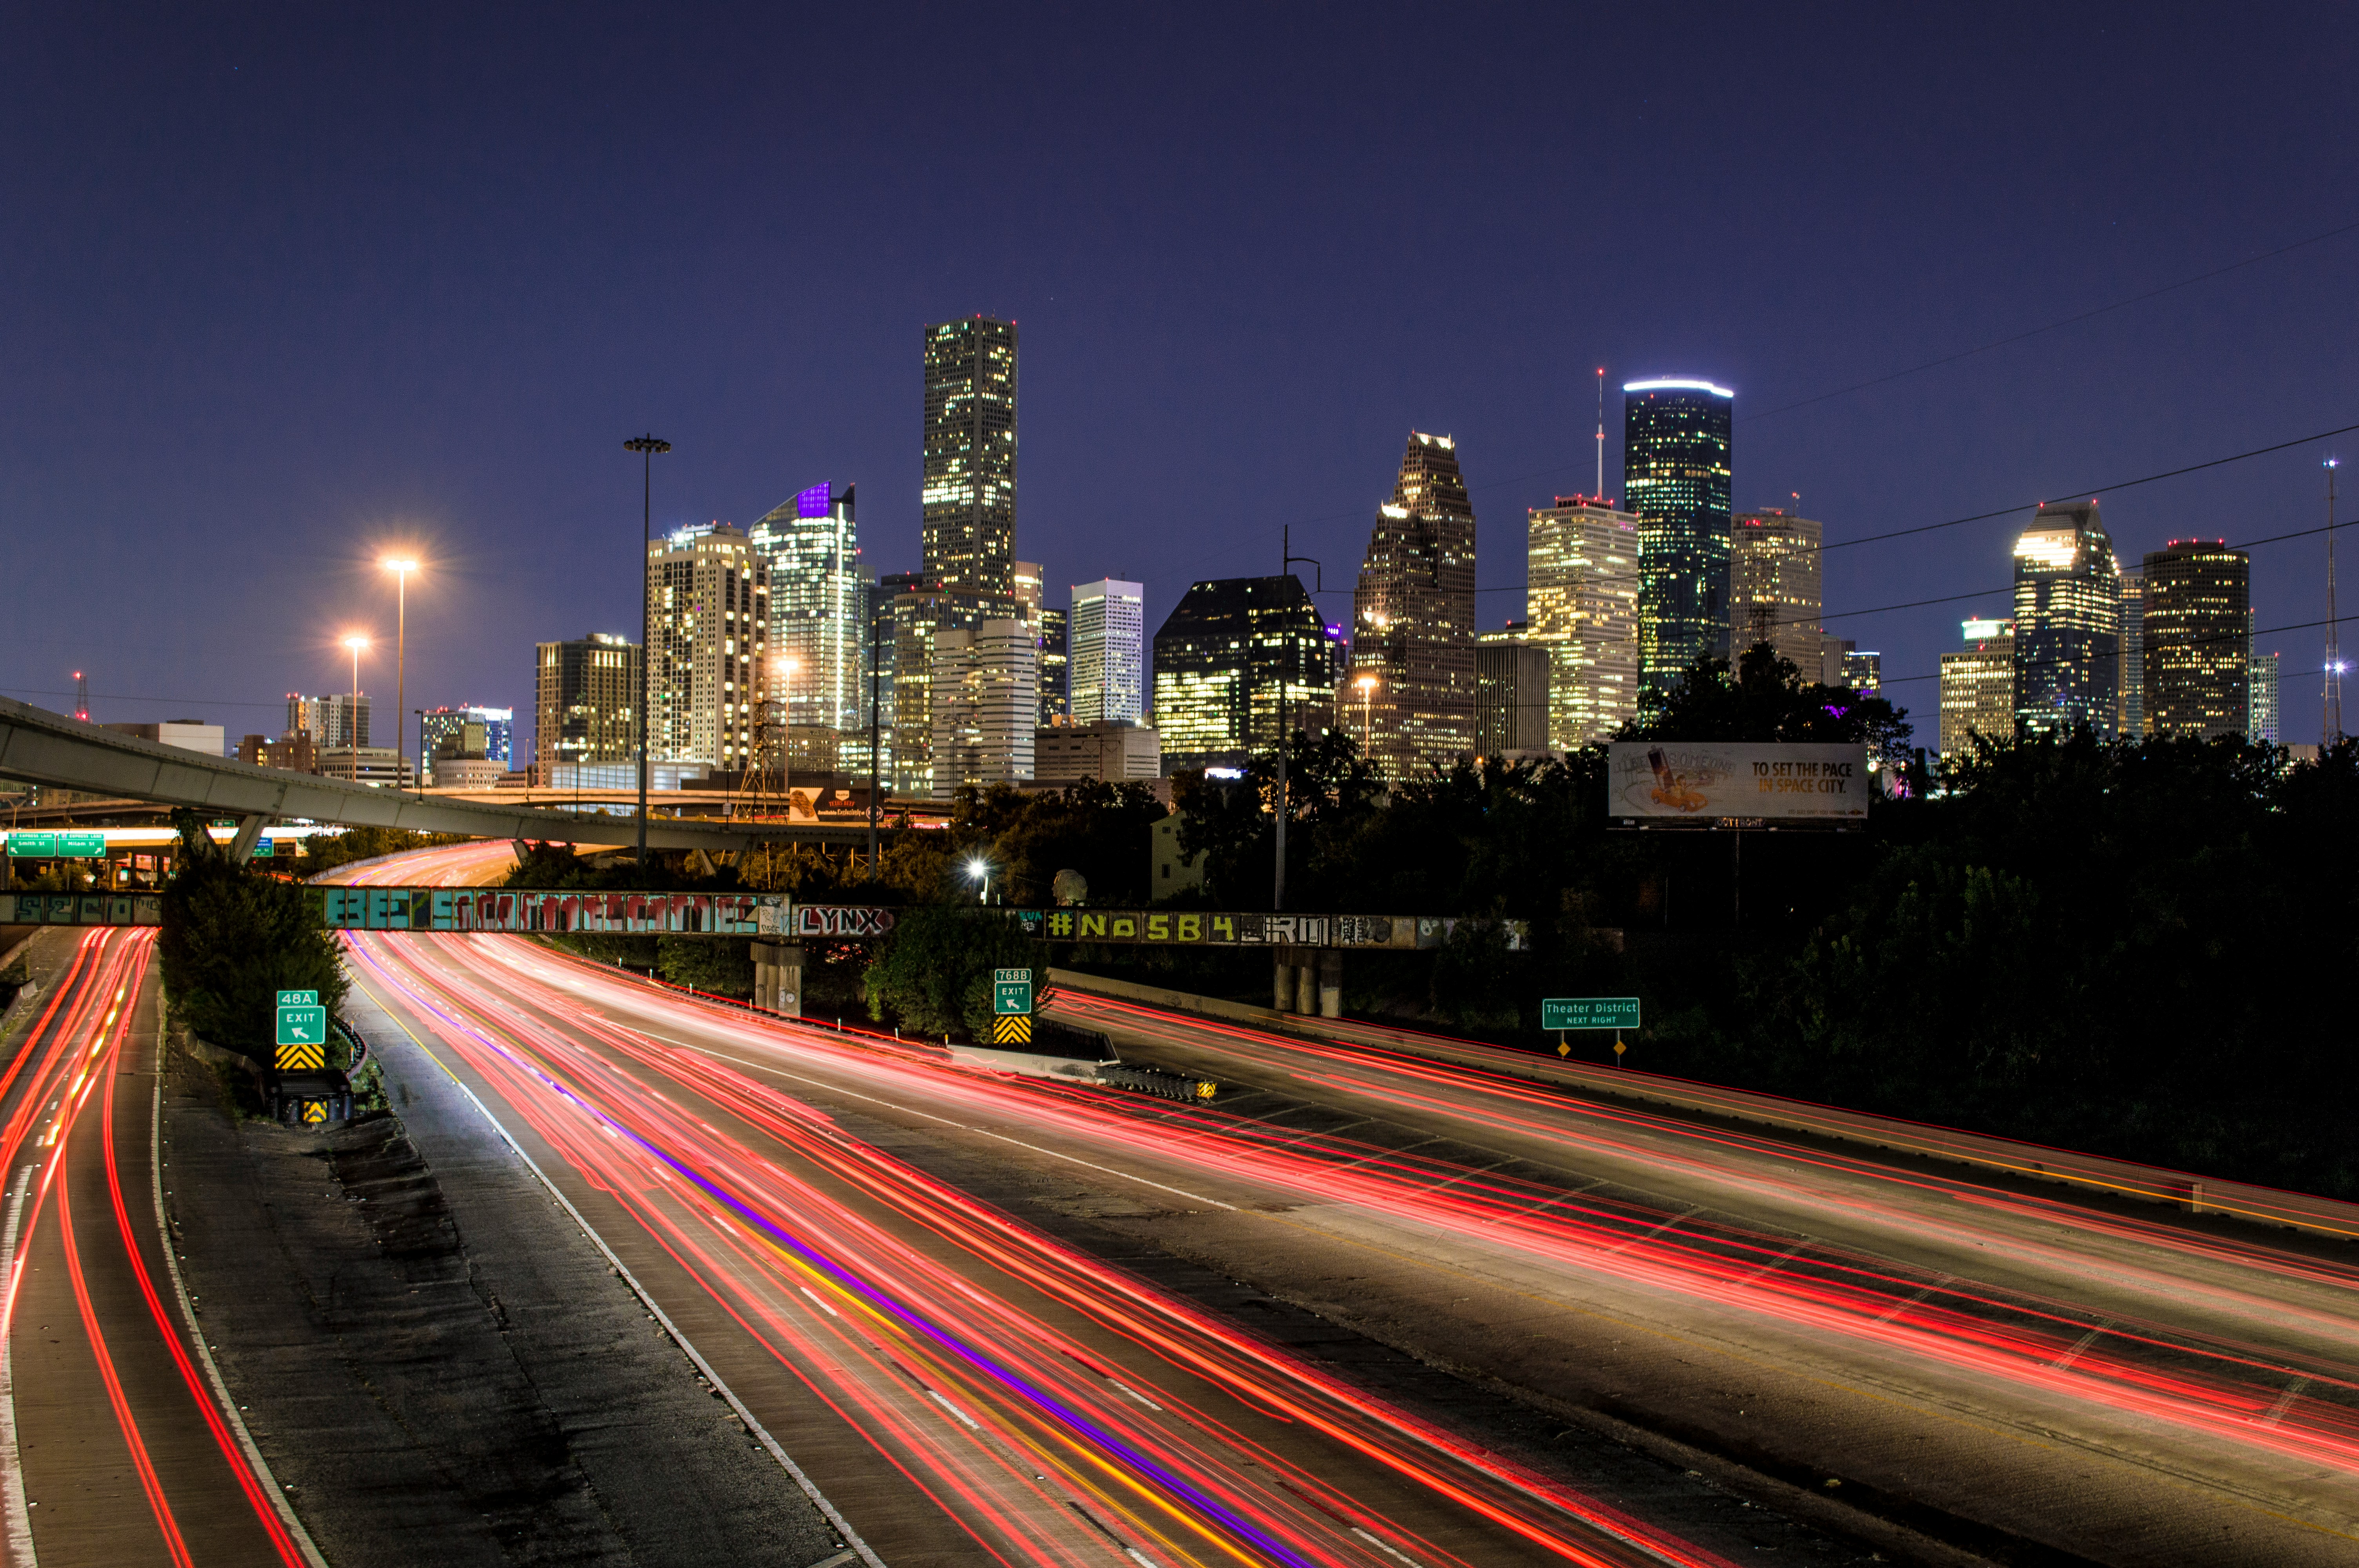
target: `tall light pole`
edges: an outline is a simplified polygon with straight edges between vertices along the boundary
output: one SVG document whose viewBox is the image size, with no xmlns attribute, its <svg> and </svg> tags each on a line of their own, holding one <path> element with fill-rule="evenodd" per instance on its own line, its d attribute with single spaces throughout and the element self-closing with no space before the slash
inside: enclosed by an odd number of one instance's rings
<svg viewBox="0 0 2359 1568">
<path fill-rule="evenodd" d="M 406 737 L 398 732 L 408 728 L 402 721 L 406 708 L 406 577 L 419 568 L 415 558 L 386 558 L 379 562 L 381 568 L 396 572 L 397 580 L 397 673 L 396 718 L 397 731 L 395 785 L 397 792 L 402 786 L 402 768 L 405 763 Z"/>
<path fill-rule="evenodd" d="M 785 697 L 781 705 L 782 728 L 781 743 L 781 795 L 785 805 L 785 820 L 790 824 L 793 820 L 791 788 L 792 701 L 794 676 L 799 668 L 799 660 L 788 654 L 778 661 L 784 682 Z"/>
<path fill-rule="evenodd" d="M 636 862 L 643 873 L 647 864 L 647 831 L 648 777 L 648 667 L 651 661 L 650 616 L 645 568 L 651 546 L 651 455 L 671 450 L 671 443 L 648 434 L 625 441 L 625 449 L 643 455 L 643 545 L 638 569 L 642 611 L 641 669 L 636 702 L 638 741 Z"/>
<path fill-rule="evenodd" d="M 369 641 L 364 635 L 352 634 L 343 639 L 343 644 L 352 654 L 352 693 L 346 719 L 349 764 L 352 783 L 357 784 L 357 706 L 359 698 L 358 665 L 360 654 L 369 646 Z"/>
</svg>

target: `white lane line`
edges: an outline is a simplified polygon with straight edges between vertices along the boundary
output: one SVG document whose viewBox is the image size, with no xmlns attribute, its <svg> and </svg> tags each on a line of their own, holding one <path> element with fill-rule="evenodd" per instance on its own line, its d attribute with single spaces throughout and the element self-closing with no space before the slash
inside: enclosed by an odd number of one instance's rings
<svg viewBox="0 0 2359 1568">
<path fill-rule="evenodd" d="M 28 1568 L 36 1568 L 37 1561 L 25 1491 L 13 1394 L 13 1372 L 8 1343 L 8 1318 L 12 1316 L 16 1240 L 26 1194 L 38 1163 L 22 1165 L 10 1192 L 4 1231 L 0 1231 L 0 1288 L 9 1288 L 10 1313 L 0 1315 L 0 1503 L 5 1503 L 6 1541 L 10 1561 Z"/>
<path fill-rule="evenodd" d="M 2050 1366 L 2060 1368 L 2068 1366 L 2100 1337 L 2111 1322 L 2106 1320 L 2092 1327 L 2079 1339 L 2053 1360 Z"/>
<path fill-rule="evenodd" d="M 1364 1529 L 1353 1525 L 1353 1533 L 1361 1537 L 1388 1555 L 1402 1563 L 1410 1564 L 1412 1568 L 1422 1568 L 1416 1559 L 1410 1558 Z"/>
<path fill-rule="evenodd" d="M 610 1245 L 466 1083 L 354 974 L 353 983 L 448 1076 L 588 1238 L 621 1278 L 781 1467 L 786 1470 L 868 1568 L 886 1568 L 886 1564 L 869 1546 L 674 1322 Z"/>
<path fill-rule="evenodd" d="M 2290 1382 L 2269 1410 L 2260 1420 L 2259 1424 L 2266 1426 L 2277 1425 L 2294 1400 L 2311 1381 L 2308 1376 L 2297 1377 Z"/>
</svg>

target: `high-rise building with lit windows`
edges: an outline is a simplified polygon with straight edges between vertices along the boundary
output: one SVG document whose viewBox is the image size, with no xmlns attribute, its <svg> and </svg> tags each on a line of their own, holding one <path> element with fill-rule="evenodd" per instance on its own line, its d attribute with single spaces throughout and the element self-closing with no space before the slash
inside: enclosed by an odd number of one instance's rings
<svg viewBox="0 0 2359 1568">
<path fill-rule="evenodd" d="M 2279 700 L 2280 654 L 2261 652 L 2256 636 L 2248 640 L 2248 698 L 2246 736 L 2251 741 L 2276 744 L 2281 742 Z"/>
<path fill-rule="evenodd" d="M 1733 518 L 1730 570 L 1733 659 L 1756 644 L 1766 643 L 1809 676 L 1815 675 L 1821 662 L 1821 581 L 1822 524 L 1777 509 L 1766 508 L 1737 514 Z"/>
<path fill-rule="evenodd" d="M 1016 593 L 1014 554 L 1016 514 L 1017 397 L 1017 333 L 1016 325 L 978 316 L 926 327 L 924 356 L 924 454 L 922 503 L 922 569 L 929 581 L 949 593 L 1012 600 Z"/>
<path fill-rule="evenodd" d="M 1076 725 L 1102 721 L 1139 723 L 1145 715 L 1145 680 L 1143 585 L 1112 579 L 1071 587 L 1067 677 L 1071 716 Z"/>
<path fill-rule="evenodd" d="M 1452 438 L 1412 432 L 1408 439 L 1391 502 L 1380 505 L 1355 588 L 1351 676 L 1356 694 L 1362 680 L 1372 680 L 1364 698 L 1372 764 L 1386 779 L 1408 779 L 1429 768 L 1447 769 L 1475 749 L 1476 707 L 1474 597 L 1476 524 Z"/>
<path fill-rule="evenodd" d="M 1036 648 L 1031 623 L 1020 618 L 984 620 L 972 630 L 940 627 L 934 635 L 929 703 L 932 754 L 929 792 L 937 800 L 952 799 L 959 788 L 1016 783 L 1033 778 L 1037 711 Z"/>
<path fill-rule="evenodd" d="M 1547 747 L 1566 752 L 1604 740 L 1636 714 L 1638 699 L 1639 517 L 1600 497 L 1573 495 L 1528 512 L 1526 641 L 1549 655 Z"/>
<path fill-rule="evenodd" d="M 1940 656 L 1939 752 L 1945 757 L 1972 752 L 1976 734 L 1995 741 L 2008 741 L 2016 733 L 2013 624 L 2001 620 L 1977 617 L 1962 622 L 1966 649 Z"/>
<path fill-rule="evenodd" d="M 2123 570 L 2120 579 L 2121 611 L 2117 687 L 2118 734 L 2135 741 L 2148 733 L 2151 728 L 2145 708 L 2145 676 L 2144 625 L 2147 578 L 2142 570 Z"/>
<path fill-rule="evenodd" d="M 1625 384 L 1624 489 L 1626 507 L 1640 517 L 1641 586 L 1639 639 L 1642 680 L 1650 690 L 1669 690 L 1687 666 L 1702 657 L 1729 655 L 1733 391 L 1704 381 L 1668 378 Z"/>
<path fill-rule="evenodd" d="M 785 721 L 798 729 L 823 729 L 844 738 L 862 726 L 865 589 L 855 522 L 855 486 L 837 493 L 825 482 L 799 491 L 746 530 L 754 553 L 767 567 L 769 615 L 766 649 L 771 697 L 783 707 Z"/>
<path fill-rule="evenodd" d="M 1283 698 L 1286 728 L 1315 736 L 1332 726 L 1341 651 L 1297 576 L 1203 580 L 1192 585 L 1153 638 L 1154 715 L 1166 773 L 1183 768 L 1242 766 L 1253 754 L 1274 752 L 1280 734 L 1279 715 Z"/>
<path fill-rule="evenodd" d="M 2118 566 L 2096 502 L 2042 504 L 2016 546 L 2014 666 L 2017 735 L 2063 735 L 2083 727 L 2104 738 L 2117 730 L 2121 596 Z"/>
<path fill-rule="evenodd" d="M 588 633 L 582 639 L 538 643 L 536 655 L 536 762 L 545 784 L 558 764 L 615 764 L 636 760 L 636 716 L 640 680 L 640 647 L 619 633 Z"/>
<path fill-rule="evenodd" d="M 2147 553 L 2144 561 L 2144 706 L 2151 735 L 2208 739 L 2245 733 L 2249 723 L 2248 657 L 2250 638 L 2249 557 L 2220 541 L 2172 541 L 2162 550 Z"/>
<path fill-rule="evenodd" d="M 1037 620 L 1038 669 L 1040 726 L 1045 728 L 1071 720 L 1069 693 L 1069 611 L 1042 606 Z"/>
<path fill-rule="evenodd" d="M 686 529 L 650 543 L 647 562 L 649 728 L 648 754 L 651 761 L 702 762 L 727 772 L 746 766 L 757 744 L 769 622 L 768 569 L 745 532 L 729 524 Z"/>
</svg>

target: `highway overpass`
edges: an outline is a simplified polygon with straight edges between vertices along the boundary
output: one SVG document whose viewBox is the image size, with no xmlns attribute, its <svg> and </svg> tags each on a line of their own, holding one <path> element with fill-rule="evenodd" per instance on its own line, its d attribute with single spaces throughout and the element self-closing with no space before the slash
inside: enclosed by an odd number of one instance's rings
<svg viewBox="0 0 2359 1568">
<path fill-rule="evenodd" d="M 637 818 L 600 812 L 573 812 L 374 787 L 323 776 L 269 769 L 136 739 L 7 698 L 0 698 L 0 777 L 234 817 L 242 827 L 233 851 L 243 857 L 266 823 L 281 817 L 423 833 L 618 846 L 636 843 Z M 649 816 L 646 841 L 656 849 L 736 850 L 764 840 L 856 844 L 866 842 L 866 824 L 732 823 Z"/>
</svg>

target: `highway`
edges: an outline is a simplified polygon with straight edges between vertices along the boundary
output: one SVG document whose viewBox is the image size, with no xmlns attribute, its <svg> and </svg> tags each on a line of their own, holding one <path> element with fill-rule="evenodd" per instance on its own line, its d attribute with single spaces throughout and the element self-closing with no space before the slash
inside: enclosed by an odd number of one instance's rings
<svg viewBox="0 0 2359 1568">
<path fill-rule="evenodd" d="M 217 1384 L 164 1242 L 162 1177 L 157 1130 L 159 1000 L 152 979 L 153 932 L 97 930 L 47 933 L 36 939 L 35 969 L 43 985 L 0 1070 L 0 1168 L 8 1173 L 0 1223 L 0 1327 L 7 1351 L 0 1368 L 0 1546 L 14 1564 L 300 1563 L 316 1560 Z"/>
<path fill-rule="evenodd" d="M 2343 1246 L 1951 1174 L 1908 1162 L 1630 1108 L 1504 1075 L 1066 994 L 1060 1011 L 1117 1035 L 1126 1054 L 1220 1079 L 1212 1108 L 954 1068 L 934 1053 L 744 1015 L 565 959 L 520 938 L 369 936 L 355 943 L 363 981 L 547 1147 L 588 1193 L 608 1193 L 635 1226 L 971 1538 L 1016 1560 L 1049 1550 L 1057 1498 L 1003 1493 L 1029 1454 L 1091 1448 L 1033 1405 L 1041 1391 L 1086 1410 L 1075 1366 L 1107 1379 L 1093 1414 L 1143 1466 L 1237 1463 L 1145 1422 L 1149 1404 L 1192 1411 L 1265 1446 L 1214 1492 L 1270 1538 L 1332 1549 L 1300 1495 L 1368 1499 L 1369 1512 L 1339 1515 L 1418 1562 L 1515 1560 L 1558 1552 L 1695 1553 L 1583 1498 L 1484 1462 L 1401 1411 L 1351 1410 L 1349 1390 L 1241 1354 L 1234 1331 L 1178 1303 L 1125 1304 L 1125 1282 L 875 1147 L 901 1137 L 959 1144 L 1038 1182 L 1063 1179 L 1098 1221 L 1530 1401 L 1697 1466 L 1892 1545 L 2017 1560 L 2286 1563 L 2359 1562 L 2359 1326 Z M 1069 1476 L 1066 1501 L 1175 1559 L 1246 1540 L 1192 1503 L 1160 1521 Z M 885 1372 L 798 1296 L 895 1325 Z M 998 1435 L 998 1468 L 956 1446 L 993 1444 L 926 1409 L 944 1399 Z M 1283 1410 L 1297 1444 L 1315 1424 L 1350 1457 L 1287 1446 L 1253 1422 Z M 439 872 L 473 879 L 503 866 L 506 849 L 451 852 Z M 1253 1486 L 1276 1460 L 1345 1487 Z M 1006 1346 L 1055 1340 L 1075 1348 L 1011 1361 Z M 414 858 L 387 879 L 425 881 Z"/>
</svg>

